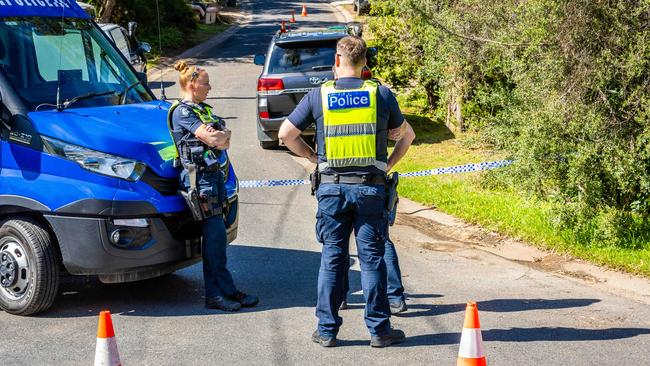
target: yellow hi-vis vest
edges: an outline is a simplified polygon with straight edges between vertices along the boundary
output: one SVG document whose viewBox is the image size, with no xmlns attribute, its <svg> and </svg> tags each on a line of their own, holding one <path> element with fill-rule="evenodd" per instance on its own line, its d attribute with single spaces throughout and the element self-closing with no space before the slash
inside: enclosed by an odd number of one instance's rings
<svg viewBox="0 0 650 366">
<path fill-rule="evenodd" d="M 339 90 L 335 89 L 335 81 L 328 81 L 321 86 L 321 95 L 323 111 L 325 154 L 326 161 L 319 164 L 319 169 L 346 167 L 368 167 L 373 166 L 383 171 L 387 170 L 387 163 L 377 160 L 377 103 L 378 83 L 366 79 L 360 88 Z"/>
<path fill-rule="evenodd" d="M 199 118 L 203 124 L 209 124 L 218 122 L 218 119 L 212 114 L 212 109 L 209 105 L 203 104 L 203 110 L 193 105 L 187 105 Z M 174 136 L 172 118 L 174 110 L 181 104 L 181 101 L 175 100 L 168 111 L 167 119 L 167 123 L 170 134 L 174 143 L 173 148 L 175 150 L 174 159 L 178 158 L 179 156 L 177 144 L 180 142 L 182 135 Z"/>
</svg>

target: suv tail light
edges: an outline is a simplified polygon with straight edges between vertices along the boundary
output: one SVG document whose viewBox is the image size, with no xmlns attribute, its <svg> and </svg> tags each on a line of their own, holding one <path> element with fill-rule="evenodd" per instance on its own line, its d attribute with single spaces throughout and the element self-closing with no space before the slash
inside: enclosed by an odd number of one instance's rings
<svg viewBox="0 0 650 366">
<path fill-rule="evenodd" d="M 366 80 L 368 80 L 372 78 L 372 73 L 370 69 L 366 68 L 365 68 L 362 70 L 361 79 Z"/>
<path fill-rule="evenodd" d="M 264 92 L 276 90 L 283 90 L 284 88 L 283 80 L 281 79 L 265 78 L 259 78 L 258 81 L 258 86 L 257 88 L 258 92 Z"/>
</svg>

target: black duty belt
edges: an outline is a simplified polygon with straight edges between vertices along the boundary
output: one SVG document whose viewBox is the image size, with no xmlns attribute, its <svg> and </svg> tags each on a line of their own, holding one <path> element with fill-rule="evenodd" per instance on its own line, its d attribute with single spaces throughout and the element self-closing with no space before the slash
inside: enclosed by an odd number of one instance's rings
<svg viewBox="0 0 650 366">
<path fill-rule="evenodd" d="M 382 175 L 375 174 L 359 175 L 348 175 L 330 174 L 326 174 L 320 173 L 320 183 L 351 184 L 365 184 L 382 185 L 386 185 L 386 177 Z"/>
</svg>

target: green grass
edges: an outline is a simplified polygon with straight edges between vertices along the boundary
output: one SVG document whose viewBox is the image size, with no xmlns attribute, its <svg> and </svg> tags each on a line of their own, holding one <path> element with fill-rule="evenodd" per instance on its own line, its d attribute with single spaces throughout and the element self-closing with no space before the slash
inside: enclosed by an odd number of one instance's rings
<svg viewBox="0 0 650 366">
<path fill-rule="evenodd" d="M 561 232 L 555 229 L 550 221 L 549 214 L 555 207 L 551 203 L 538 200 L 517 191 L 486 189 L 480 183 L 481 173 L 466 173 L 425 177 L 403 178 L 400 182 L 400 195 L 423 204 L 437 207 L 441 211 L 496 232 L 526 241 L 541 248 L 551 249 L 606 266 L 650 277 L 650 245 L 641 250 L 634 250 L 616 247 L 587 246 L 579 243 L 574 233 L 568 230 Z M 406 118 L 414 128 L 418 136 L 408 153 L 394 169 L 402 173 L 499 159 L 503 158 L 486 148 L 471 148 L 464 141 L 471 140 L 475 141 L 477 136 L 463 135 L 457 136 L 446 128 L 444 124 L 422 113 L 418 105 L 409 104 L 404 98 L 399 98 Z"/>
</svg>

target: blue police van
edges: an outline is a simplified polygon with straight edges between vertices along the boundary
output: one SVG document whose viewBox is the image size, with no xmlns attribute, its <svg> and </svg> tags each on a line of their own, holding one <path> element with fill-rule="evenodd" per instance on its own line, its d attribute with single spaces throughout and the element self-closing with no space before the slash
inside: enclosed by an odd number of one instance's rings
<svg viewBox="0 0 650 366">
<path fill-rule="evenodd" d="M 140 280 L 163 275 L 200 261 L 201 228 L 193 220 L 184 200 L 178 193 L 178 169 L 172 164 L 176 153 L 166 122 L 169 102 L 157 100 L 140 76 L 101 30 L 73 0 L 0 0 L 0 308 L 9 313 L 27 315 L 48 309 L 55 299 L 61 277 L 67 275 L 97 275 L 102 282 L 110 283 Z M 237 235 L 237 205 L 238 183 L 232 167 L 228 167 L 227 195 L 230 203 L 228 237 L 231 242 Z"/>
</svg>

